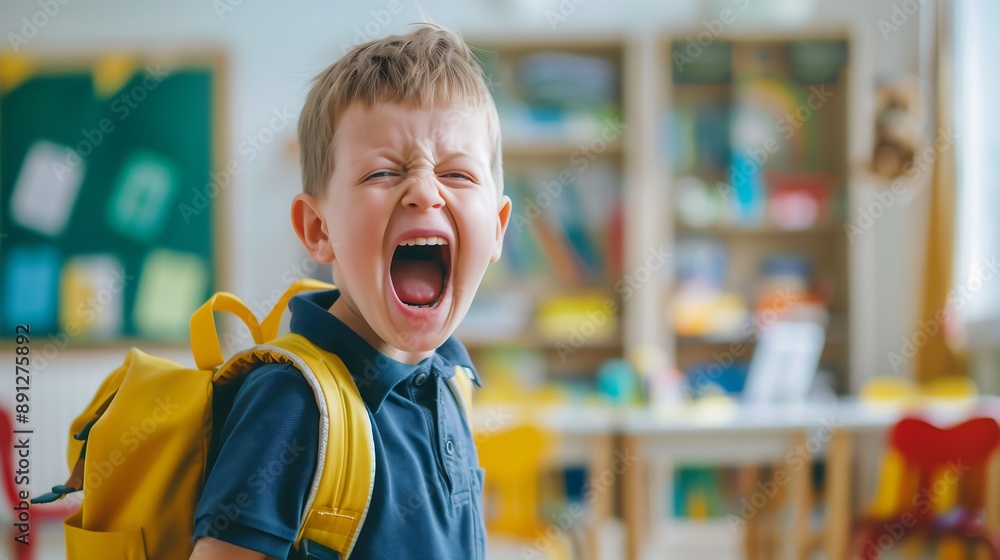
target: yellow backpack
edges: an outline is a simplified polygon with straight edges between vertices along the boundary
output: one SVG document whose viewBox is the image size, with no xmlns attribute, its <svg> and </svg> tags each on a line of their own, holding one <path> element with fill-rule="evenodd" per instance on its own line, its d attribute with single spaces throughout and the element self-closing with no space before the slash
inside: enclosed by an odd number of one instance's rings
<svg viewBox="0 0 1000 560">
<path fill-rule="evenodd" d="M 292 296 L 304 290 L 333 289 L 332 285 L 305 278 L 292 285 L 262 322 L 233 294 L 218 292 L 191 317 L 191 344 L 197 370 L 131 348 L 123 364 L 105 379 L 87 409 L 71 425 L 68 454 L 71 473 L 68 482 L 32 502 L 43 503 L 83 489 L 82 507 L 64 522 L 68 560 L 187 560 L 191 554 L 195 510 L 207 475 L 207 457 L 212 436 L 213 388 L 237 378 L 262 363 L 287 362 L 295 366 L 313 387 L 321 417 L 317 467 L 307 500 L 295 548 L 318 543 L 348 558 L 367 514 L 375 475 L 374 447 L 369 416 L 351 375 L 341 360 L 294 333 L 276 337 L 283 310 Z M 224 361 L 214 318 L 214 311 L 232 312 L 248 326 L 256 345 Z M 448 383 L 467 418 L 473 386 L 462 367 Z"/>
</svg>

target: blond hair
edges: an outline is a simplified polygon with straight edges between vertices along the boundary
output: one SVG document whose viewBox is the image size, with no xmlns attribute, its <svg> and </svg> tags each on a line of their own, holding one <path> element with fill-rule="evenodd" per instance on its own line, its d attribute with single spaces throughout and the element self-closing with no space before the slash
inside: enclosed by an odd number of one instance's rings
<svg viewBox="0 0 1000 560">
<path fill-rule="evenodd" d="M 426 24 L 407 35 L 396 35 L 358 45 L 316 77 L 307 97 L 299 120 L 298 133 L 304 192 L 317 197 L 323 196 L 327 182 L 333 171 L 333 139 L 337 121 L 352 103 L 360 102 L 370 107 L 378 103 L 397 103 L 426 108 L 442 103 L 453 107 L 448 120 L 468 118 L 477 111 L 485 110 L 492 149 L 490 165 L 493 177 L 500 190 L 503 184 L 500 128 L 496 108 L 481 69 L 468 47 L 457 35 L 436 26 Z"/>
</svg>

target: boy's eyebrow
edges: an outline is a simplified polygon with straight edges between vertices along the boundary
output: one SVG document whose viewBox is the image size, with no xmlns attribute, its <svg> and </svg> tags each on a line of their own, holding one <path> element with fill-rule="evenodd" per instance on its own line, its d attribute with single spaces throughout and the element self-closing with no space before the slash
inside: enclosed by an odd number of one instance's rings
<svg viewBox="0 0 1000 560">
<path fill-rule="evenodd" d="M 364 160 L 379 157 L 383 157 L 395 161 L 399 159 L 396 151 L 392 149 L 381 147 L 362 154 L 358 157 L 350 161 L 352 164 L 360 162 Z"/>
<path fill-rule="evenodd" d="M 438 160 L 439 165 L 446 166 L 455 163 L 455 160 L 463 160 L 458 163 L 458 168 L 471 173 L 480 179 L 486 176 L 489 171 L 489 166 L 488 159 L 477 157 L 473 152 L 457 151 L 443 153 Z"/>
</svg>

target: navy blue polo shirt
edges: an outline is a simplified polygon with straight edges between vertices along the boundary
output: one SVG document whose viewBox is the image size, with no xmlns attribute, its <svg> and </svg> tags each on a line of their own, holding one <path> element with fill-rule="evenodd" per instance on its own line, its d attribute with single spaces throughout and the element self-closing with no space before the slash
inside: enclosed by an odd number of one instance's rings
<svg viewBox="0 0 1000 560">
<path fill-rule="evenodd" d="M 482 511 L 483 470 L 479 467 L 473 437 L 446 380 L 455 373 L 455 365 L 473 367 L 465 348 L 452 336 L 432 356 L 412 366 L 385 357 L 328 311 L 340 293 L 335 290 L 300 295 L 291 300 L 291 330 L 341 358 L 352 374 L 372 420 L 376 470 L 371 504 L 351 557 L 358 559 L 479 559 L 485 557 L 485 530 Z M 286 364 L 262 365 L 237 381 L 218 388 L 213 401 L 215 416 L 213 440 L 208 460 L 210 472 L 196 511 L 194 538 L 209 536 L 281 559 L 301 558 L 293 547 L 316 466 L 320 418 L 313 391 L 299 372 Z"/>
</svg>

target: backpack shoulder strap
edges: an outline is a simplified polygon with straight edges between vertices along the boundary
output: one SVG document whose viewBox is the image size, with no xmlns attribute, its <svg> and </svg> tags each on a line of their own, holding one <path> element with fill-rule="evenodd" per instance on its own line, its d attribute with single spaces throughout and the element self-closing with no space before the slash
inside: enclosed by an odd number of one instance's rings
<svg viewBox="0 0 1000 560">
<path fill-rule="evenodd" d="M 474 392 L 474 386 L 472 378 L 473 374 L 469 368 L 463 366 L 455 365 L 455 375 L 448 379 L 448 386 L 463 412 L 465 417 L 471 428 L 471 416 Z"/>
<path fill-rule="evenodd" d="M 347 368 L 338 357 L 320 349 L 300 335 L 286 334 L 265 344 L 257 345 L 231 358 L 216 374 L 218 381 L 231 378 L 258 364 L 280 362 L 290 363 L 300 370 L 314 391 L 321 417 L 317 467 L 304 510 L 303 520 L 297 540 L 298 545 L 306 539 L 338 552 L 346 560 L 349 556 L 368 512 L 375 476 L 375 456 L 371 424 L 367 409 Z"/>
</svg>

